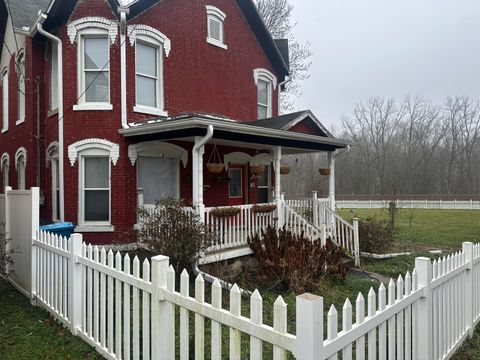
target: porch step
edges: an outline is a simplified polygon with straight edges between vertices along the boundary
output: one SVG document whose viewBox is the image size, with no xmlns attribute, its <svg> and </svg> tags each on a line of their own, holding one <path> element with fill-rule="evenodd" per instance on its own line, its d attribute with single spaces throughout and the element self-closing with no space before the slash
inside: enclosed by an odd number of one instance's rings
<svg viewBox="0 0 480 360">
<path fill-rule="evenodd" d="M 245 245 L 246 246 L 239 246 L 222 250 L 222 249 L 209 252 L 205 253 L 203 257 L 199 259 L 199 265 L 202 265 L 222 261 L 230 259 L 249 255 L 253 254 L 253 253 L 249 246 Z"/>
</svg>

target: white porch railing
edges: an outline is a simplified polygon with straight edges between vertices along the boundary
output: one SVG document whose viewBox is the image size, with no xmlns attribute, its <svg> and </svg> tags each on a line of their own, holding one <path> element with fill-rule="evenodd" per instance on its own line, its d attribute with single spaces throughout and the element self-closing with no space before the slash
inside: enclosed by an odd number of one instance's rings
<svg viewBox="0 0 480 360">
<path fill-rule="evenodd" d="M 217 232 L 218 236 L 217 242 L 211 245 L 207 251 L 216 251 L 239 247 L 248 245 L 247 238 L 266 229 L 269 225 L 273 226 L 276 212 L 262 213 L 256 213 L 252 210 L 255 205 L 249 204 L 234 207 L 241 210 L 237 215 L 225 217 L 220 217 L 214 216 L 211 212 L 215 209 L 227 209 L 232 207 L 211 207 L 205 208 L 204 220 L 206 225 L 213 228 Z"/>
</svg>

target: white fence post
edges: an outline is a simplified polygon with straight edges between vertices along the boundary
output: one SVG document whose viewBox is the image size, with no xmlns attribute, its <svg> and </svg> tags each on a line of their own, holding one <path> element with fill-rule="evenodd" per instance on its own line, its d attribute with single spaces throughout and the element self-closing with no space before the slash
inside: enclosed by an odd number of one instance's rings
<svg viewBox="0 0 480 360">
<path fill-rule="evenodd" d="M 36 259 L 36 246 L 33 245 L 33 241 L 37 239 L 37 233 L 39 226 L 40 195 L 38 187 L 31 187 L 31 201 L 30 205 L 31 209 L 31 238 L 30 240 L 32 244 L 30 254 L 30 269 L 31 273 L 30 286 L 30 299 L 33 306 L 35 303 L 35 297 L 37 292 L 36 285 L 36 274 L 37 268 Z"/>
<path fill-rule="evenodd" d="M 317 191 L 312 191 L 312 207 L 313 225 L 316 227 L 320 226 L 319 225 L 318 218 L 318 214 L 317 195 Z"/>
<path fill-rule="evenodd" d="M 417 338 L 418 354 L 418 359 L 432 359 L 432 299 L 430 285 L 432 278 L 432 268 L 431 259 L 424 257 L 417 257 L 415 260 L 415 269 L 417 273 L 417 277 L 418 289 L 423 288 L 423 296 L 418 300 L 417 304 L 416 315 L 418 340 Z"/>
<path fill-rule="evenodd" d="M 10 218 L 9 220 L 10 207 L 9 202 L 10 198 L 9 193 L 12 189 L 10 186 L 6 186 L 5 189 L 5 204 L 4 202 L 5 207 L 4 209 L 5 213 L 5 217 L 4 221 L 5 221 L 4 227 L 6 244 L 5 247 L 5 252 L 6 254 L 10 254 L 11 249 L 9 240 L 11 239 L 10 228 Z M 8 275 L 10 271 L 10 265 L 7 261 L 6 268 L 6 274 Z"/>
<path fill-rule="evenodd" d="M 473 314 L 473 295 L 474 281 L 472 272 L 473 266 L 473 243 L 469 242 L 463 242 L 462 247 L 463 252 L 465 256 L 465 261 L 467 265 L 466 273 L 465 278 L 465 289 L 464 300 L 466 323 L 467 329 L 470 337 L 472 336 L 474 331 L 473 322 L 474 315 Z"/>
<path fill-rule="evenodd" d="M 151 321 L 152 355 L 152 360 L 161 359 L 174 359 L 174 349 L 175 345 L 174 334 L 174 323 L 170 321 L 173 317 L 169 315 L 170 308 L 163 298 L 163 291 L 167 289 L 167 273 L 169 265 L 169 257 L 160 255 L 151 258 L 152 264 L 152 288 Z"/>
<path fill-rule="evenodd" d="M 360 266 L 360 255 L 359 236 L 359 223 L 358 218 L 354 218 L 353 220 L 354 240 L 354 250 L 355 262 L 355 266 Z"/>
<path fill-rule="evenodd" d="M 318 296 L 306 293 L 296 297 L 296 351 L 295 356 L 297 360 L 324 360 L 323 354 L 323 298 Z"/>
<path fill-rule="evenodd" d="M 81 256 L 83 239 L 81 234 L 72 234 L 70 238 L 70 265 L 68 290 L 69 294 L 68 303 L 68 308 L 70 312 L 71 331 L 75 335 L 77 335 L 78 330 L 81 326 L 82 316 L 82 300 L 85 294 L 85 290 L 82 286 L 82 266 L 77 261 L 77 256 Z"/>
</svg>

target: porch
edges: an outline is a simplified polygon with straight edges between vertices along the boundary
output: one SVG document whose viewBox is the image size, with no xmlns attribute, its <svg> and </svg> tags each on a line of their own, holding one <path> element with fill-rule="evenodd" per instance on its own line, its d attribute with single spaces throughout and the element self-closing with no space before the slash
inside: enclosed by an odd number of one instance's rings
<svg viewBox="0 0 480 360">
<path fill-rule="evenodd" d="M 190 211 L 195 211 L 206 224 L 215 228 L 219 235 L 218 241 L 209 248 L 201 262 L 210 262 L 249 254 L 247 238 L 269 226 L 280 228 L 284 226 L 298 234 L 303 233 L 311 239 L 321 238 L 323 243 L 330 236 L 334 242 L 348 250 L 358 263 L 358 230 L 355 225 L 344 220 L 335 213 L 335 157 L 341 149 L 347 148 L 350 143 L 344 140 L 335 139 L 311 113 L 309 111 L 246 123 L 203 115 L 188 115 L 172 119 L 168 118 L 153 120 L 146 123 L 133 124 L 130 128 L 119 131 L 133 142 L 129 147 L 129 155 L 133 165 L 137 166 L 138 207 L 143 207 L 153 211 L 155 200 L 168 197 L 181 197 L 191 204 Z M 315 191 L 310 199 L 296 200 L 285 200 L 282 191 L 282 178 L 285 168 L 282 164 L 282 156 L 289 154 L 298 154 L 324 151 L 328 160 L 328 197 L 319 199 Z M 233 212 L 226 216 L 221 216 L 222 210 L 234 208 Z M 270 206 L 270 211 L 266 211 L 260 204 Z M 213 171 L 211 165 L 215 165 L 219 168 Z"/>
</svg>

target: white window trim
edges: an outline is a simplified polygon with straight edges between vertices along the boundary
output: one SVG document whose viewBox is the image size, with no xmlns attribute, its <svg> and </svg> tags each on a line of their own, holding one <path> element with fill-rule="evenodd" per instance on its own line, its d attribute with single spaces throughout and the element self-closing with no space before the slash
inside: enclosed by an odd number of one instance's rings
<svg viewBox="0 0 480 360">
<path fill-rule="evenodd" d="M 84 28 L 76 33 L 77 39 L 77 91 L 78 103 L 73 105 L 73 111 L 88 111 L 90 110 L 95 111 L 104 110 L 108 111 L 113 109 L 113 105 L 111 103 L 111 71 L 110 64 L 108 66 L 108 102 L 86 102 L 86 91 L 84 69 L 84 36 L 97 36 L 102 37 L 107 36 L 107 40 L 110 33 L 106 29 L 99 27 L 92 27 L 90 28 Z M 108 55 L 107 62 L 110 62 L 110 48 L 108 45 Z"/>
<path fill-rule="evenodd" d="M 211 5 L 206 5 L 207 19 L 207 37 L 206 41 L 208 43 L 226 50 L 229 47 L 225 43 L 225 31 L 224 31 L 226 15 L 223 11 L 216 7 Z M 216 39 L 210 37 L 210 26 L 209 22 L 210 18 L 213 18 L 220 21 L 222 25 L 221 31 L 221 35 L 224 42 L 221 42 Z"/>
<path fill-rule="evenodd" d="M 25 102 L 26 101 L 25 94 L 26 89 L 25 78 L 25 52 L 22 48 L 19 52 L 17 56 L 17 102 L 18 102 L 17 106 L 18 118 L 16 121 L 16 125 L 22 124 L 25 120 L 25 113 L 26 109 Z M 21 91 L 20 86 L 20 78 L 23 78 L 23 92 Z"/>
<path fill-rule="evenodd" d="M 67 34 L 69 38 L 71 44 L 78 40 L 77 36 L 78 32 L 80 32 L 84 30 L 93 28 L 102 29 L 108 33 L 111 45 L 115 43 L 118 33 L 118 26 L 115 21 L 100 17 L 85 17 L 76 20 L 70 23 L 67 27 Z"/>
<path fill-rule="evenodd" d="M 47 146 L 46 153 L 46 166 L 48 169 L 49 165 L 49 164 L 54 157 L 58 156 L 58 143 L 57 141 L 53 141 Z"/>
<path fill-rule="evenodd" d="M 2 173 L 2 183 L 3 187 L 2 192 L 3 194 L 6 186 L 9 186 L 9 177 L 10 159 L 9 154 L 5 152 L 5 153 L 2 154 L 0 161 L 0 170 Z M 4 165 L 6 170 L 4 173 Z"/>
<path fill-rule="evenodd" d="M 136 97 L 137 91 L 135 91 L 135 104 L 133 108 L 133 112 L 159 116 L 169 116 L 165 109 L 164 82 L 164 60 L 163 53 L 167 57 L 169 56 L 171 49 L 171 42 L 169 38 L 158 30 L 147 25 L 141 24 L 136 25 L 129 25 L 127 28 L 127 32 L 131 46 L 136 46 L 137 39 L 138 40 L 150 46 L 157 47 L 157 62 L 158 60 L 157 71 L 159 75 L 157 81 L 157 107 L 152 107 L 144 105 L 138 104 Z M 136 80 L 137 68 L 135 68 L 135 90 L 137 81 Z"/>
<path fill-rule="evenodd" d="M 108 185 L 109 193 L 109 221 L 85 221 L 85 211 L 84 207 L 85 201 L 84 194 L 85 190 L 84 185 L 84 161 L 85 157 L 109 157 L 109 153 L 107 150 L 95 148 L 90 148 L 82 150 L 79 156 L 78 181 L 78 222 L 79 226 L 83 226 L 90 227 L 93 229 L 108 227 L 107 228 L 111 227 L 111 196 L 112 192 L 111 185 L 111 166 L 109 161 L 109 181 Z M 93 231 L 100 231 L 98 230 L 90 230 Z M 81 231 L 87 231 L 86 229 Z"/>
<path fill-rule="evenodd" d="M 26 185 L 26 176 L 27 156 L 27 152 L 25 148 L 23 147 L 19 147 L 21 148 L 18 148 L 15 154 L 15 168 L 17 172 L 17 185 L 19 190 L 24 190 Z M 23 163 L 21 167 L 20 165 L 20 161 L 23 160 Z"/>
<path fill-rule="evenodd" d="M 255 85 L 257 85 L 257 90 L 260 80 L 268 83 L 269 84 L 268 88 L 268 92 L 267 96 L 268 104 L 260 104 L 258 101 L 258 91 L 257 94 L 257 112 L 258 110 L 258 105 L 262 106 L 267 107 L 267 118 L 272 117 L 273 111 L 273 93 L 277 86 L 277 79 L 269 70 L 261 68 L 256 68 L 253 75 L 254 77 Z"/>
<path fill-rule="evenodd" d="M 73 168 L 80 152 L 90 149 L 97 149 L 100 151 L 105 151 L 109 153 L 110 159 L 113 165 L 116 165 L 119 157 L 119 145 L 104 139 L 91 138 L 78 141 L 68 146 L 68 156 L 70 163 Z"/>
<path fill-rule="evenodd" d="M 2 71 L 1 83 L 2 85 L 2 103 L 3 107 L 2 126 L 1 132 L 4 133 L 8 131 L 9 119 L 9 86 L 8 71 L 6 66 Z M 6 77 L 6 86 L 3 86 L 5 77 Z"/>
<path fill-rule="evenodd" d="M 61 220 L 60 219 L 56 217 L 57 211 L 58 213 L 57 204 L 57 188 L 59 188 L 59 184 L 57 184 L 57 179 L 56 172 L 59 171 L 59 170 L 55 161 L 59 159 L 58 155 L 59 154 L 55 152 L 52 156 L 51 159 L 52 166 L 51 167 L 51 180 L 52 178 L 51 187 L 51 198 L 52 204 L 51 208 L 52 214 L 52 221 L 54 222 L 58 222 Z"/>
</svg>

